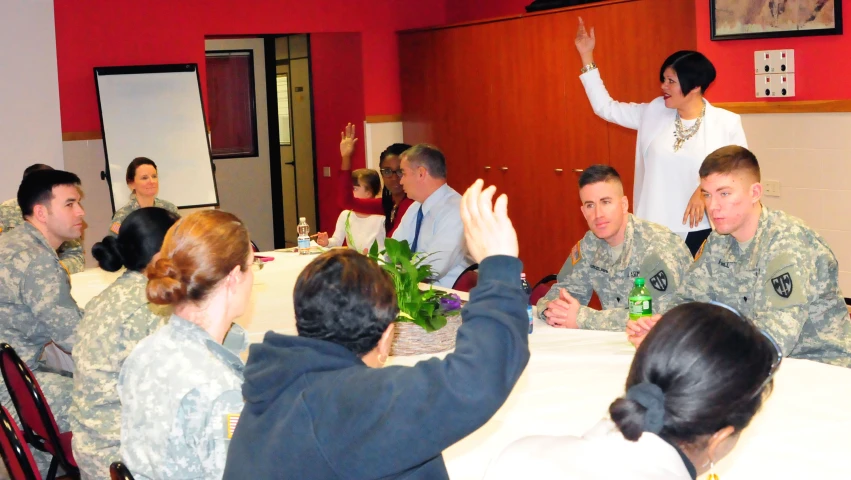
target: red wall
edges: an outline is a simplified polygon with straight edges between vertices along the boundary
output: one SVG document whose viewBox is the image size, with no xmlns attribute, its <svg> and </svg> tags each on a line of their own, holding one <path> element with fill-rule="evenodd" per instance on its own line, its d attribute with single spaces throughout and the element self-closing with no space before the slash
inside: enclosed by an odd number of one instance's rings
<svg viewBox="0 0 851 480">
<path fill-rule="evenodd" d="M 359 125 L 364 116 L 364 96 L 363 67 L 360 60 L 362 50 L 361 35 L 353 33 L 319 33 L 311 35 L 311 58 L 314 111 L 315 156 L 317 160 L 317 170 L 320 200 L 318 204 L 320 223 L 317 231 L 333 232 L 340 210 L 335 201 L 326 201 L 326 199 L 334 199 L 335 185 L 333 177 L 327 178 L 321 175 L 322 167 L 330 166 L 334 172 L 339 166 L 340 161 L 339 146 L 339 133 L 348 121 Z M 354 160 L 354 168 L 362 168 L 364 164 L 363 148 L 357 148 Z M 363 143 L 363 132 L 359 132 L 360 139 L 359 144 Z M 341 85 L 342 78 L 346 84 Z"/>
<path fill-rule="evenodd" d="M 189 62 L 201 64 L 203 77 L 204 38 L 210 36 L 338 32 L 369 32 L 368 54 L 362 55 L 365 110 L 367 115 L 400 114 L 401 110 L 396 39 L 393 31 L 442 24 L 446 17 L 444 0 L 413 1 L 405 0 L 329 0 L 315 1 L 293 0 L 254 0 L 247 2 L 232 0 L 146 0 L 142 2 L 118 2 L 106 0 L 54 0 L 62 125 L 63 132 L 100 131 L 92 68 L 98 66 Z M 336 61 L 332 55 L 328 61 Z"/>
<path fill-rule="evenodd" d="M 200 68 L 202 89 L 206 90 L 204 37 L 300 33 L 311 33 L 316 160 L 318 173 L 325 166 L 339 165 L 338 132 L 349 122 L 359 123 L 368 115 L 401 114 L 397 30 L 443 24 L 445 19 L 445 0 L 410 1 L 406 0 L 254 0 L 247 2 L 232 0 L 149 0 L 134 2 L 54 0 L 62 128 L 63 132 L 101 131 L 92 68 L 100 66 L 178 63 L 198 63 Z M 320 229 L 333 229 L 338 212 L 335 203 L 321 200 L 334 197 L 332 184 L 324 177 L 318 177 Z M 354 162 L 363 166 L 362 147 Z"/>
<path fill-rule="evenodd" d="M 827 100 L 851 98 L 851 92 L 848 87 L 848 79 L 851 74 L 851 62 L 846 61 L 851 53 L 851 35 L 847 34 L 837 36 L 803 37 L 749 40 L 710 41 L 709 9 L 707 0 L 696 0 L 697 49 L 708 56 L 716 67 L 719 76 L 707 92 L 707 97 L 713 102 L 758 101 L 754 93 L 753 52 L 758 50 L 795 49 L 796 87 L 796 97 L 788 100 Z M 845 2 L 843 13 L 844 30 L 848 32 L 851 27 L 851 3 Z"/>
<path fill-rule="evenodd" d="M 525 13 L 525 7 L 530 4 L 534 0 L 446 0 L 446 17 L 447 23 L 458 23 L 496 17 L 521 14 Z"/>
</svg>

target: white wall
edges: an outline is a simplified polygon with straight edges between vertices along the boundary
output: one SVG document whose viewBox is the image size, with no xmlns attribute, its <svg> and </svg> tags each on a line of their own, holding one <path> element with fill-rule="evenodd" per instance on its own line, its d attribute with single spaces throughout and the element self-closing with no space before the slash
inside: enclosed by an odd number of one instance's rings
<svg viewBox="0 0 851 480">
<path fill-rule="evenodd" d="M 0 4 L 0 44 L 6 46 L 0 50 L 0 143 L 3 152 L 0 165 L 0 201 L 15 197 L 24 168 L 34 163 L 43 163 L 59 168 L 64 168 L 62 145 L 53 0 L 3 0 Z"/>
<path fill-rule="evenodd" d="M 364 131 L 366 154 L 366 168 L 379 169 L 380 154 L 389 146 L 395 143 L 403 143 L 403 126 L 401 121 L 391 122 L 374 123 L 364 122 Z"/>
<path fill-rule="evenodd" d="M 771 208 L 780 209 L 803 220 L 826 240 L 839 260 L 840 286 L 845 297 L 851 297 L 851 220 L 847 214 L 851 203 L 851 117 L 851 113 L 804 113 L 799 114 L 745 114 L 742 118 L 749 146 L 759 160 L 763 181 L 770 180 L 780 181 L 781 193 L 780 197 L 764 197 L 764 204 Z"/>
</svg>

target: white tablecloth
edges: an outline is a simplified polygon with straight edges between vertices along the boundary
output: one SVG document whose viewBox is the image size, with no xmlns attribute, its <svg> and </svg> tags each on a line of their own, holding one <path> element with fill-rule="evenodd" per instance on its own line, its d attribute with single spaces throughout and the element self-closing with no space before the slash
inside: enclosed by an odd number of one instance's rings
<svg viewBox="0 0 851 480">
<path fill-rule="evenodd" d="M 622 333 L 558 330 L 538 321 L 530 340 L 532 355 L 529 365 L 506 403 L 486 425 L 444 452 L 446 463 L 452 480 L 481 480 L 490 460 L 512 441 L 525 435 L 580 435 L 606 414 L 609 404 L 621 394 L 634 351 Z M 733 453 L 715 468 L 724 480 L 750 480 L 760 478 L 851 479 L 851 409 L 847 406 L 851 397 L 851 370 L 802 360 L 786 359 L 777 374 L 774 393 L 742 437 Z M 259 342 L 266 331 L 271 330 L 285 334 L 295 334 L 292 293 L 297 275 L 315 256 L 300 256 L 295 253 L 272 252 L 262 254 L 276 258 L 256 274 L 250 310 L 237 322 L 246 328 L 252 341 Z M 93 269 L 72 276 L 72 293 L 81 305 L 104 289 L 117 275 Z M 390 358 L 394 365 L 411 365 L 428 356 Z"/>
</svg>

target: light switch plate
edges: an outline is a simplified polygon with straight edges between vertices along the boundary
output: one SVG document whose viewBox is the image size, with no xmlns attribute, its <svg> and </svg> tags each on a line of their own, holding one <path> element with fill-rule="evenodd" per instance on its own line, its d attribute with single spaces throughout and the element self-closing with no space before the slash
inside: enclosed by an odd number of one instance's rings
<svg viewBox="0 0 851 480">
<path fill-rule="evenodd" d="M 326 177 L 330 177 L 331 175 L 331 171 L 330 167 L 326 167 L 328 166 L 324 167 L 323 168 L 323 176 Z"/>
<path fill-rule="evenodd" d="M 780 182 L 775 180 L 767 180 L 763 183 L 764 189 L 764 194 L 767 196 L 776 197 L 780 197 Z"/>
</svg>

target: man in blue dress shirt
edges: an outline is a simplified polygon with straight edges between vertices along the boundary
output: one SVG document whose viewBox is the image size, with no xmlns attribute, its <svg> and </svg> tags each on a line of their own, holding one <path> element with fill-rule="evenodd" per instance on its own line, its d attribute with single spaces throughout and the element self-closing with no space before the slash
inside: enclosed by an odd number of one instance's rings
<svg viewBox="0 0 851 480">
<path fill-rule="evenodd" d="M 464 269 L 470 265 L 465 244 L 463 224 L 460 215 L 461 195 L 446 184 L 446 164 L 444 154 L 436 147 L 425 144 L 418 144 L 401 155 L 401 183 L 408 197 L 415 201 L 406 212 L 392 238 L 399 240 L 407 240 L 413 251 L 430 255 L 426 261 L 432 267 L 435 274 L 433 284 L 444 287 L 451 287 Z"/>
</svg>

